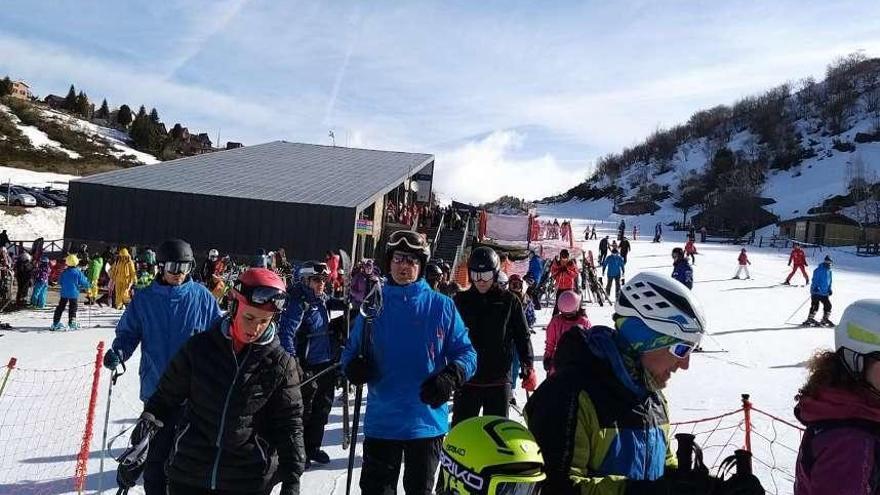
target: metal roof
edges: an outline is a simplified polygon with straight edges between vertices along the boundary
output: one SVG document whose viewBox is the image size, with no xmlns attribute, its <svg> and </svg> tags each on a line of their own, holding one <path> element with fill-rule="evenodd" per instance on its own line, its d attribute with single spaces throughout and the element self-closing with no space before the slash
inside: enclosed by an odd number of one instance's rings
<svg viewBox="0 0 880 495">
<path fill-rule="evenodd" d="M 425 154 L 374 150 L 275 141 L 267 143 L 92 175 L 75 180 L 79 182 L 127 188 L 160 190 L 184 193 L 306 204 L 316 204 L 357 208 L 367 206 L 375 196 L 386 193 L 433 161 L 433 155 Z"/>
</svg>

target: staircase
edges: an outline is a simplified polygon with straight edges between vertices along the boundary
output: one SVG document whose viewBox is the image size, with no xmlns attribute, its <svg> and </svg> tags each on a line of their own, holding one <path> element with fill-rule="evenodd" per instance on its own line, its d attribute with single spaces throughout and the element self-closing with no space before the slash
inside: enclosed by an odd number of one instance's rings
<svg viewBox="0 0 880 495">
<path fill-rule="evenodd" d="M 438 240 L 432 251 L 432 259 L 442 259 L 451 265 L 455 265 L 455 259 L 458 249 L 462 242 L 465 231 L 464 229 L 443 229 L 440 233 Z"/>
</svg>

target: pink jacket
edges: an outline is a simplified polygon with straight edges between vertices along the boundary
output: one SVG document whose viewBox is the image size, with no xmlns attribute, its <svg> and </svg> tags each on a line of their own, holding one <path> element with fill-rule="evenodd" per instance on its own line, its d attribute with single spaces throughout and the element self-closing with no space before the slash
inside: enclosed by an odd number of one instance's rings
<svg viewBox="0 0 880 495">
<path fill-rule="evenodd" d="M 557 346 L 563 334 L 574 326 L 579 325 L 589 329 L 591 324 L 586 316 L 580 316 L 575 319 L 569 319 L 560 314 L 553 316 L 546 329 L 545 349 L 543 358 L 545 362 L 550 362 L 549 368 L 546 364 L 545 367 L 550 377 L 555 371 L 555 366 L 553 362 Z"/>
</svg>

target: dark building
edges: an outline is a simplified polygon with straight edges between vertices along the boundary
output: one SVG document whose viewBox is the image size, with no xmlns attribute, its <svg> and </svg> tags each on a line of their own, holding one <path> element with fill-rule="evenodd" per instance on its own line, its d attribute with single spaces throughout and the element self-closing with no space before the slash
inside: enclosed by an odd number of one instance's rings
<svg viewBox="0 0 880 495">
<path fill-rule="evenodd" d="M 277 141 L 84 177 L 70 182 L 64 238 L 68 243 L 154 245 L 169 237 L 178 237 L 188 240 L 196 250 L 203 253 L 211 248 L 241 256 L 251 256 L 260 248 L 271 250 L 284 247 L 291 258 L 301 260 L 319 258 L 329 249 L 340 249 L 370 256 L 377 241 L 383 235 L 385 202 L 418 201 L 431 197 L 434 155 L 325 146 Z"/>
</svg>

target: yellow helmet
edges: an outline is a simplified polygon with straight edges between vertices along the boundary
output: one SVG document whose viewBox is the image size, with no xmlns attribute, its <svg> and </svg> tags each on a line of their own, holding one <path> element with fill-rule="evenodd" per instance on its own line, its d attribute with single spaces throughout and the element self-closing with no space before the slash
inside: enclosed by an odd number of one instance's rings
<svg viewBox="0 0 880 495">
<path fill-rule="evenodd" d="M 498 416 L 484 416 L 467 419 L 455 426 L 445 438 L 440 456 L 440 476 L 437 495 L 534 495 L 540 492 L 540 484 L 546 477 L 543 471 L 544 462 L 537 443 L 529 430 L 520 423 Z"/>
<path fill-rule="evenodd" d="M 79 261 L 78 257 L 74 254 L 69 254 L 66 258 L 65 260 L 68 267 L 75 267 L 79 265 Z"/>
</svg>

